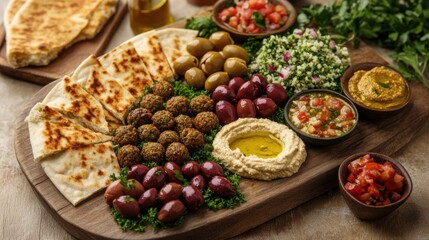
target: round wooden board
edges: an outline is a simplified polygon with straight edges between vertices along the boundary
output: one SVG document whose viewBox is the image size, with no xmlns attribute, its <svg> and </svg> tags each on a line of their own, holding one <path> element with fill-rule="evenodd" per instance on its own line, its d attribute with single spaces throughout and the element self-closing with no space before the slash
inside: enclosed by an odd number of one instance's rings
<svg viewBox="0 0 429 240">
<path fill-rule="evenodd" d="M 364 119 L 359 122 L 357 129 L 350 138 L 339 144 L 327 147 L 317 147 L 307 146 L 308 157 L 299 172 L 292 177 L 268 182 L 242 179 L 240 184 L 240 188 L 248 201 L 234 209 L 227 209 L 214 212 L 204 209 L 198 211 L 187 216 L 183 224 L 174 228 L 162 230 L 155 232 L 149 227 L 142 233 L 120 230 L 110 214 L 110 208 L 105 204 L 102 191 L 75 207 L 69 203 L 55 187 L 43 171 L 40 165 L 33 161 L 33 157 L 27 124 L 25 118 L 33 106 L 44 98 L 57 82 L 57 81 L 46 86 L 33 96 L 31 100 L 26 103 L 22 112 L 16 121 L 15 148 L 16 156 L 21 168 L 42 204 L 46 207 L 56 220 L 71 234 L 80 239 L 172 239 L 224 239 L 237 235 L 269 220 L 337 186 L 337 169 L 342 160 L 351 154 L 364 151 L 380 152 L 388 155 L 394 153 L 410 141 L 414 137 L 429 118 L 429 106 L 426 101 L 429 97 L 429 91 L 419 84 L 410 84 L 413 96 L 409 106 L 397 115 L 389 118 L 369 121 Z M 369 50 L 367 46 L 362 46 L 363 50 L 355 53 L 351 52 L 352 62 L 356 63 L 362 61 L 370 59 L 381 61 L 379 57 Z M 369 55 L 362 55 L 366 50 Z"/>
</svg>

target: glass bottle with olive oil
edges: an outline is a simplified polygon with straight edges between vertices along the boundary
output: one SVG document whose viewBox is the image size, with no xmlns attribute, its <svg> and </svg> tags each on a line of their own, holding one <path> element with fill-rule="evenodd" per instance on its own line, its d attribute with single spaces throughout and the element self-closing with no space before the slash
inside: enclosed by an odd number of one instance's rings
<svg viewBox="0 0 429 240">
<path fill-rule="evenodd" d="M 129 0 L 130 18 L 130 23 L 132 31 L 137 34 L 157 28 L 158 28 L 171 23 L 174 21 L 171 15 L 168 0 Z"/>
</svg>

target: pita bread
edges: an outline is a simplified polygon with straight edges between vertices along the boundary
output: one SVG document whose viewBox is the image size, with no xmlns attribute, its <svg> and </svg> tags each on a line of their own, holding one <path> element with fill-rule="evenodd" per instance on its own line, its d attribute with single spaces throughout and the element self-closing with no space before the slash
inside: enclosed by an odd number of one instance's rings
<svg viewBox="0 0 429 240">
<path fill-rule="evenodd" d="M 8 30 L 8 29 L 14 17 L 20 8 L 24 5 L 27 0 L 10 0 L 5 10 L 4 15 L 3 23 L 7 34 Z"/>
<path fill-rule="evenodd" d="M 143 61 L 138 54 L 131 42 L 127 42 L 120 45 L 109 52 L 100 58 L 99 61 L 108 72 L 112 76 L 126 89 L 136 98 L 137 98 L 143 94 L 146 87 L 153 84 L 151 77 Z"/>
<path fill-rule="evenodd" d="M 89 18 L 96 7 L 100 4 L 101 0 L 70 0 L 66 1 L 50 0 L 27 0 L 24 4 L 17 12 L 8 28 L 8 33 L 6 37 L 7 58 L 12 67 L 23 67 L 29 65 L 38 65 L 36 66 L 47 65 L 53 59 L 57 57 L 58 53 L 71 43 L 88 24 Z"/>
<path fill-rule="evenodd" d="M 32 147 L 34 159 L 35 161 L 39 161 L 51 155 L 75 147 L 84 146 L 109 141 L 113 138 L 112 137 L 101 133 L 97 133 L 65 117 L 59 112 L 41 103 L 37 103 L 30 112 L 30 113 L 26 120 L 27 121 L 30 134 L 30 140 Z"/>
<path fill-rule="evenodd" d="M 55 155 L 48 157 L 41 162 L 41 166 L 48 177 L 65 198 L 74 205 L 76 205 L 110 184 L 109 176 L 113 173 L 119 174 L 120 168 L 114 152 L 112 142 L 106 142 L 93 145 L 79 147 L 70 149 Z"/>
<path fill-rule="evenodd" d="M 108 124 L 105 118 L 103 106 L 91 95 L 87 92 L 77 83 L 71 80 L 70 76 L 65 76 L 64 79 L 57 83 L 55 87 L 47 94 L 42 103 L 60 112 L 70 118 L 74 119 L 82 125 L 95 131 L 107 134 L 109 133 Z"/>
</svg>

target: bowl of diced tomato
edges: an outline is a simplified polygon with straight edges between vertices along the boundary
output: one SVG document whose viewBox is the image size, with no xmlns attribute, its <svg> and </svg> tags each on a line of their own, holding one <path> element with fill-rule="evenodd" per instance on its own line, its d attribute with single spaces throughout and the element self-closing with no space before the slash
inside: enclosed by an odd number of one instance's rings
<svg viewBox="0 0 429 240">
<path fill-rule="evenodd" d="M 355 216 L 364 220 L 373 220 L 378 219 L 387 215 L 403 204 L 411 194 L 413 186 L 410 176 L 402 165 L 397 161 L 385 155 L 371 152 L 365 152 L 352 155 L 343 161 L 339 168 L 338 174 L 339 186 L 340 191 L 350 209 Z"/>
<path fill-rule="evenodd" d="M 285 0 L 231 0 L 220 0 L 215 4 L 213 12 L 213 20 L 221 29 L 230 33 L 236 41 L 242 41 L 249 37 L 265 37 L 273 34 L 277 34 L 285 31 L 294 24 L 297 14 L 295 9 L 291 3 Z"/>
</svg>

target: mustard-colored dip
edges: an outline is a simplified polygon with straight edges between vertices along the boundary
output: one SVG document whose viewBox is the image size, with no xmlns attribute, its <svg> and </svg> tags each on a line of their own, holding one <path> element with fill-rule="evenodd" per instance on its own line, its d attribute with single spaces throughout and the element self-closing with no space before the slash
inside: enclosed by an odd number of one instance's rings
<svg viewBox="0 0 429 240">
<path fill-rule="evenodd" d="M 271 134 L 267 132 L 253 132 L 249 133 L 243 134 L 236 138 L 229 144 L 231 149 L 234 150 L 238 148 L 243 155 L 247 156 L 254 155 L 261 158 L 273 158 L 277 156 L 283 149 L 283 145 L 280 140 Z"/>
</svg>

